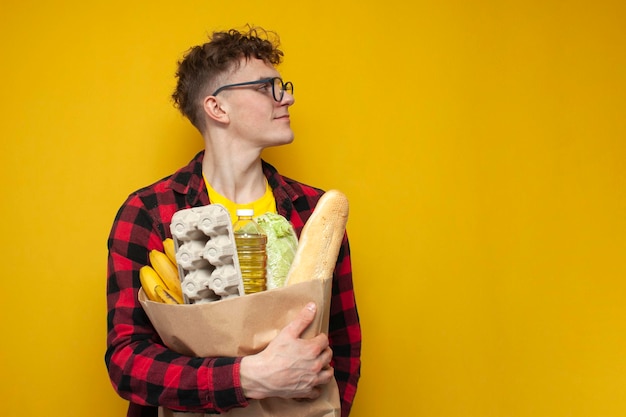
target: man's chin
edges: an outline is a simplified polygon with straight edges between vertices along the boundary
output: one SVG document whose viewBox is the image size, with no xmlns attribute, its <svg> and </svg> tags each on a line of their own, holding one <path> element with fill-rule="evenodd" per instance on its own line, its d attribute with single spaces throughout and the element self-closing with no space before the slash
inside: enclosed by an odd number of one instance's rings
<svg viewBox="0 0 626 417">
<path fill-rule="evenodd" d="M 293 135 L 287 138 L 282 138 L 276 141 L 269 146 L 274 147 L 275 147 L 287 145 L 293 143 L 294 139 L 294 137 Z"/>
</svg>

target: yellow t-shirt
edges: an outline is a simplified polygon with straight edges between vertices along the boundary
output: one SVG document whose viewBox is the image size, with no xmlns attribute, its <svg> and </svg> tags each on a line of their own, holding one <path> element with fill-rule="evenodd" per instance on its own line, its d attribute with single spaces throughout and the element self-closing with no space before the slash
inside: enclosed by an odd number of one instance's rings
<svg viewBox="0 0 626 417">
<path fill-rule="evenodd" d="M 266 190 L 263 196 L 257 200 L 250 203 L 242 204 L 238 204 L 231 201 L 222 195 L 215 191 L 203 175 L 204 180 L 208 191 L 209 199 L 212 204 L 221 204 L 227 209 L 231 217 L 233 224 L 237 221 L 237 215 L 236 213 L 238 209 L 253 209 L 255 218 L 268 212 L 277 213 L 276 202 L 272 190 L 267 181 L 266 182 Z"/>
</svg>

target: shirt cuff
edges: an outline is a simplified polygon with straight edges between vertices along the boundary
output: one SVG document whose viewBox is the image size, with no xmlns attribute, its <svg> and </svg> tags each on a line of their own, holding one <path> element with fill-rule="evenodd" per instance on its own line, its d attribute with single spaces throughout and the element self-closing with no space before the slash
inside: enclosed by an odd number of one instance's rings
<svg viewBox="0 0 626 417">
<path fill-rule="evenodd" d="M 240 366 L 242 357 L 222 358 L 210 359 L 208 364 L 202 369 L 206 372 L 200 372 L 199 377 L 198 386 L 206 390 L 203 396 L 211 407 L 219 412 L 224 412 L 235 407 L 244 407 L 249 404 L 244 395 L 240 379 Z"/>
</svg>

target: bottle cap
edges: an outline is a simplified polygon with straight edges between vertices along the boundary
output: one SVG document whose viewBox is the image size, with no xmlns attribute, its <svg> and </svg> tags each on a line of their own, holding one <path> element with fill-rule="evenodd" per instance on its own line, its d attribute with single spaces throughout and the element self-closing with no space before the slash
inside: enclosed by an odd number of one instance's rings
<svg viewBox="0 0 626 417">
<path fill-rule="evenodd" d="M 238 217 L 239 216 L 253 216 L 254 212 L 254 210 L 252 209 L 237 209 L 236 213 Z"/>
</svg>

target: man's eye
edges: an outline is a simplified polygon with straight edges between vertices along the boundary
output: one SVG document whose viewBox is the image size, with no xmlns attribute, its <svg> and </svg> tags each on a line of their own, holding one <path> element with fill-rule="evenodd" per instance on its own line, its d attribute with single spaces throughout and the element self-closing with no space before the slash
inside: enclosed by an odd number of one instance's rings
<svg viewBox="0 0 626 417">
<path fill-rule="evenodd" d="M 271 84 L 269 82 L 260 85 L 259 90 L 267 91 L 268 90 L 271 88 Z"/>
</svg>

